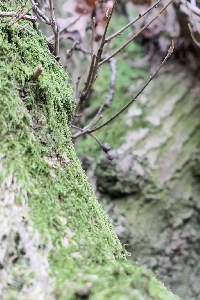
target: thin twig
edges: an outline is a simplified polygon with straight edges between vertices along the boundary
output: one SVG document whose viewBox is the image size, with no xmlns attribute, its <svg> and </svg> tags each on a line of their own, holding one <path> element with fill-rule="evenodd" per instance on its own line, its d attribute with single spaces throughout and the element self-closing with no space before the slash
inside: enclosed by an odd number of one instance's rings
<svg viewBox="0 0 200 300">
<path fill-rule="evenodd" d="M 91 43 L 91 60 L 94 53 L 94 38 L 95 28 L 95 24 L 96 20 L 95 22 L 95 17 L 93 17 L 92 22 L 92 28 Z"/>
<path fill-rule="evenodd" d="M 192 38 L 195 43 L 199 48 L 200 46 L 200 42 L 198 42 L 194 36 L 192 29 L 190 24 L 188 22 L 188 25 L 190 32 Z"/>
<path fill-rule="evenodd" d="M 90 128 L 92 128 L 95 124 L 96 126 L 96 124 L 102 117 L 102 115 L 100 115 L 104 106 L 105 105 L 101 105 L 98 111 L 94 117 L 88 125 L 83 128 L 83 132 L 84 131 Z"/>
<path fill-rule="evenodd" d="M 53 0 L 49 0 L 50 13 L 51 17 L 51 25 L 54 33 L 55 45 L 54 55 L 59 58 L 59 30 L 56 23 L 56 20 L 54 12 Z"/>
<path fill-rule="evenodd" d="M 132 99 L 120 110 L 107 121 L 99 126 L 95 128 L 88 131 L 90 133 L 95 131 L 107 125 L 112 121 L 124 111 L 134 102 L 143 91 L 149 84 L 152 81 L 159 71 L 164 64 L 173 52 L 174 48 L 174 42 L 172 39 L 172 43 L 169 49 L 167 54 L 164 59 L 160 65 L 157 69 L 152 76 L 150 76 L 149 80 L 147 82 L 142 88 L 136 95 L 133 99 Z"/>
<path fill-rule="evenodd" d="M 20 20 L 24 18 L 23 17 L 27 15 L 27 14 L 32 8 L 32 6 L 29 10 L 24 13 L 23 13 L 20 15 L 16 16 L 16 18 L 10 25 L 9 23 L 9 27 L 13 25 Z"/>
<path fill-rule="evenodd" d="M 186 3 L 187 8 L 189 13 L 188 13 L 190 17 L 193 22 L 193 27 L 195 27 L 196 31 L 200 34 L 199 26 L 197 25 L 197 21 L 195 17 L 193 10 L 192 12 L 191 6 L 189 7 L 188 1 L 185 1 Z M 200 43 L 198 42 L 194 36 L 193 30 L 192 29 L 191 24 L 188 24 L 188 25 L 190 32 L 192 38 L 195 44 L 199 47 L 200 47 Z M 195 6 L 191 4 L 189 4 L 193 6 L 192 7 L 196 7 L 196 4 Z M 199 17 L 198 18 L 199 20 Z"/>
<path fill-rule="evenodd" d="M 157 2 L 150 7 L 144 12 L 138 15 L 135 19 L 131 21 L 126 25 L 123 27 L 118 31 L 105 39 L 105 43 L 109 42 L 111 40 L 122 33 L 124 31 L 131 26 L 140 19 L 144 16 L 154 8 L 158 6 L 157 5 L 163 0 L 158 0 Z"/>
<path fill-rule="evenodd" d="M 82 75 L 78 76 L 76 83 L 76 88 L 75 97 L 77 100 L 78 96 L 78 89 L 81 77 L 81 76 Z"/>
<path fill-rule="evenodd" d="M 107 154 L 107 158 L 110 160 L 113 160 L 114 157 L 113 156 L 109 154 L 110 148 L 110 144 L 106 143 L 104 143 L 102 144 L 99 140 L 94 134 L 87 132 L 85 132 L 89 135 L 97 142 L 102 150 Z M 71 125 L 71 127 L 77 129 L 81 131 L 82 131 L 84 130 L 79 127 L 75 125 Z"/>
<path fill-rule="evenodd" d="M 85 82 L 85 87 L 81 93 L 81 97 L 80 95 L 79 101 L 76 108 L 76 113 L 78 112 L 80 108 L 83 104 L 84 103 L 87 96 L 90 90 L 89 89 L 91 85 L 92 77 L 94 70 L 94 68 L 96 56 L 95 53 L 92 57 L 92 58 L 89 71 L 86 83 Z"/>
<path fill-rule="evenodd" d="M 20 28 L 20 31 L 25 30 L 31 35 L 34 36 L 36 35 L 25 27 L 29 26 L 28 25 L 28 24 L 25 25 Z"/>
<path fill-rule="evenodd" d="M 78 112 L 80 108 L 83 104 L 87 98 L 95 81 L 98 76 L 98 72 L 97 74 L 98 68 L 99 62 L 100 62 L 104 47 L 105 43 L 106 36 L 109 24 L 115 8 L 116 6 L 117 1 L 115 1 L 111 10 L 111 11 L 107 17 L 108 19 L 100 45 L 99 49 L 98 50 L 97 55 L 93 54 L 91 63 L 87 79 L 85 86 L 81 93 L 79 100 L 79 101 L 76 108 L 76 112 Z"/>
<path fill-rule="evenodd" d="M 17 17 L 18 15 L 18 13 L 16 12 L 0 12 L 0 17 Z M 29 15 L 23 15 L 23 18 L 22 16 L 21 18 L 22 15 L 19 15 L 20 18 L 25 20 L 30 21 L 34 23 L 37 21 L 37 17 Z"/>
<path fill-rule="evenodd" d="M 66 70 L 69 60 L 71 57 L 76 48 L 77 44 L 79 44 L 79 42 L 77 39 L 72 45 L 70 49 L 66 51 L 66 57 L 65 68 Z"/>
<path fill-rule="evenodd" d="M 106 99 L 104 103 L 105 108 L 106 107 L 110 107 L 111 106 L 111 102 L 112 102 L 115 91 L 116 72 L 116 60 L 115 58 L 111 58 L 109 61 L 110 69 L 110 86 L 108 94 L 106 97 Z"/>
<path fill-rule="evenodd" d="M 99 61 L 98 67 L 99 67 L 106 62 L 111 58 L 120 52 L 132 41 L 148 27 L 157 19 L 160 14 L 162 14 L 163 11 L 167 9 L 166 8 L 175 0 L 170 0 L 160 11 L 152 20 L 145 25 L 136 33 L 130 38 L 122 45 L 116 50 L 106 58 L 100 62 Z"/>
<path fill-rule="evenodd" d="M 83 47 L 79 44 L 76 45 L 76 50 L 88 55 L 91 55 L 91 51 Z"/>
<path fill-rule="evenodd" d="M 49 25 L 51 25 L 51 23 L 48 17 L 38 8 L 38 4 L 36 4 L 34 0 L 30 0 L 32 4 L 34 10 L 40 19 L 44 22 Z"/>
<path fill-rule="evenodd" d="M 60 37 L 62 33 L 77 22 L 78 20 L 79 22 L 80 18 L 87 12 L 84 11 L 78 18 L 68 25 L 59 31 L 59 35 Z M 54 37 L 54 35 L 52 35 L 46 39 L 48 40 L 46 41 L 52 40 Z"/>
<path fill-rule="evenodd" d="M 124 111 L 135 101 L 136 101 L 138 97 L 149 84 L 154 78 L 157 74 L 161 68 L 173 52 L 174 48 L 174 43 L 172 39 L 172 43 L 169 49 L 167 54 L 160 65 L 154 73 L 149 79 L 145 85 L 142 88 L 136 95 L 133 99 L 132 99 L 121 109 L 108 120 L 99 126 L 94 128 L 88 128 L 85 130 L 82 129 L 82 130 L 74 134 L 73 137 L 74 139 L 84 134 L 92 133 L 92 132 L 96 131 L 109 124 Z"/>
</svg>

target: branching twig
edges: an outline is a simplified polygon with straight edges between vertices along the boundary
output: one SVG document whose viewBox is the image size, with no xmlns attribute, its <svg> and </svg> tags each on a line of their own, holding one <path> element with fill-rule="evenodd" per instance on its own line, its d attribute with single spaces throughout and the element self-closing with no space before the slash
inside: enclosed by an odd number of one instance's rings
<svg viewBox="0 0 200 300">
<path fill-rule="evenodd" d="M 136 18 L 118 31 L 114 34 L 106 38 L 107 30 L 117 1 L 115 1 L 110 13 L 107 17 L 108 17 L 108 19 L 104 32 L 99 49 L 98 50 L 97 55 L 93 54 L 91 63 L 87 79 L 85 85 L 84 89 L 82 91 L 76 108 L 76 112 L 78 112 L 80 108 L 88 97 L 88 96 L 95 81 L 98 75 L 98 70 L 100 66 L 106 62 L 107 62 L 122 50 L 131 42 L 143 31 L 158 18 L 158 16 L 175 0 L 170 0 L 159 12 L 158 14 L 139 31 L 135 34 L 116 50 L 113 53 L 102 59 L 102 55 L 105 44 L 107 43 L 118 35 L 119 35 L 125 30 L 146 14 L 155 7 L 157 7 L 158 3 L 162 0 L 158 0 L 158 1 L 143 13 L 141 14 Z M 112 95 L 112 87 L 110 90 L 111 92 L 111 97 Z"/>
<path fill-rule="evenodd" d="M 173 53 L 174 47 L 174 43 L 172 40 L 172 43 L 170 47 L 166 56 L 160 65 L 154 73 L 147 82 L 142 88 L 136 95 L 133 99 L 132 99 L 121 109 L 114 115 L 108 120 L 99 126 L 94 128 L 87 128 L 86 126 L 86 130 L 82 129 L 82 130 L 76 133 L 72 136 L 74 139 L 77 138 L 77 137 L 87 133 L 88 134 L 98 130 L 107 125 L 110 123 L 124 111 L 132 104 L 149 84 L 154 78 L 172 53 Z"/>
<path fill-rule="evenodd" d="M 98 75 L 97 73 L 98 67 L 99 62 L 100 62 L 104 47 L 105 43 L 106 36 L 109 24 L 115 8 L 117 1 L 115 1 L 111 10 L 107 17 L 108 18 L 107 22 L 102 39 L 98 50 L 97 55 L 93 54 L 91 63 L 88 76 L 86 81 L 85 86 L 82 92 L 81 93 L 79 101 L 76 108 L 76 112 L 78 112 L 80 108 L 83 104 L 87 98 L 92 87 Z"/>
<path fill-rule="evenodd" d="M 124 31 L 135 23 L 149 12 L 154 8 L 158 6 L 157 5 L 163 0 L 159 0 L 156 2 L 144 12 L 140 14 L 133 20 L 128 23 L 128 24 L 123 27 L 118 31 L 105 39 L 105 43 L 107 43 L 114 38 L 119 35 Z"/>
<path fill-rule="evenodd" d="M 12 22 L 10 22 L 12 23 L 8 25 L 11 26 L 13 25 L 20 20 L 24 18 L 23 17 L 27 15 L 27 14 L 32 8 L 29 9 L 29 10 L 24 13 L 20 14 L 22 15 L 19 14 L 17 15 L 15 20 Z"/>
<path fill-rule="evenodd" d="M 107 121 L 99 126 L 95 128 L 88 131 L 90 133 L 95 131 L 107 125 L 112 121 L 124 111 L 134 102 L 143 91 L 149 84 L 152 81 L 159 71 L 164 64 L 172 53 L 173 53 L 174 47 L 174 42 L 172 39 L 172 43 L 170 47 L 166 56 L 160 65 L 157 69 L 152 76 L 150 76 L 149 80 L 147 82 L 137 94 L 133 99 L 132 99 L 120 110 Z"/>
<path fill-rule="evenodd" d="M 116 50 L 106 58 L 100 62 L 99 61 L 98 67 L 99 67 L 106 62 L 111 58 L 120 52 L 142 32 L 157 19 L 159 15 L 163 13 L 163 11 L 175 0 L 170 0 L 160 11 L 152 20 L 145 25 L 136 33 L 130 38 L 122 45 Z"/>
<path fill-rule="evenodd" d="M 99 140 L 94 134 L 87 132 L 87 134 L 91 136 L 99 145 L 103 151 L 107 154 L 107 158 L 110 160 L 113 160 L 114 157 L 110 154 L 109 155 L 110 148 L 110 144 L 106 143 L 104 143 L 102 144 Z M 71 127 L 82 131 L 84 130 L 79 127 L 75 125 L 71 125 Z"/>
<path fill-rule="evenodd" d="M 83 132 L 84 131 L 90 128 L 91 128 L 96 125 L 99 120 L 104 116 L 100 115 L 104 106 L 105 105 L 101 105 L 98 111 L 94 117 L 88 125 L 83 128 Z"/>
<path fill-rule="evenodd" d="M 49 25 L 51 25 L 51 23 L 48 17 L 38 8 L 38 4 L 36 4 L 34 0 L 30 0 L 32 4 L 34 10 L 40 19 L 44 22 Z"/>
</svg>

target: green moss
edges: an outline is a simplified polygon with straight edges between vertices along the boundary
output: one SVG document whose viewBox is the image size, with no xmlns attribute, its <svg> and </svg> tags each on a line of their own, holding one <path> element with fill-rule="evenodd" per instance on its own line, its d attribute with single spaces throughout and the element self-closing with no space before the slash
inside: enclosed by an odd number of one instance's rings
<svg viewBox="0 0 200 300">
<path fill-rule="evenodd" d="M 98 203 L 76 156 L 71 140 L 69 127 L 74 111 L 73 94 L 72 89 L 68 82 L 68 76 L 48 51 L 45 38 L 29 24 L 27 28 L 34 33 L 34 37 L 20 28 L 28 22 L 21 20 L 8 28 L 6 25 L 7 20 L 2 20 L 0 27 L 0 46 L 1 60 L 0 91 L 1 95 L 0 106 L 1 111 L 0 118 L 0 146 L 2 157 L 3 170 L 0 174 L 0 184 L 11 173 L 16 179 L 17 183 L 22 189 L 15 201 L 20 208 L 22 197 L 22 191 L 26 191 L 28 200 L 30 223 L 26 225 L 31 227 L 32 221 L 34 227 L 40 234 L 41 240 L 38 248 L 45 255 L 50 239 L 52 246 L 48 253 L 48 260 L 50 267 L 50 275 L 53 280 L 52 288 L 57 299 L 79 299 L 86 296 L 90 293 L 92 299 L 146 299 L 152 295 L 153 299 L 163 299 L 165 293 L 169 299 L 177 299 L 159 283 L 154 284 L 154 275 L 150 272 L 127 262 L 125 258 L 125 252 L 108 221 L 107 217 Z M 9 271 L 14 274 L 14 270 L 20 265 L 21 273 L 21 284 L 17 285 L 11 284 L 6 293 L 6 299 L 14 299 L 23 286 L 30 282 L 33 277 L 32 272 L 26 277 L 25 269 L 29 266 L 29 258 L 27 253 L 23 260 L 15 261 Z M 12 10 L 18 10 L 23 1 L 15 1 L 16 5 L 9 1 L 0 5 L 0 9 L 6 11 L 12 4 Z M 45 69 L 38 79 L 34 81 L 31 77 L 39 64 Z"/>
</svg>

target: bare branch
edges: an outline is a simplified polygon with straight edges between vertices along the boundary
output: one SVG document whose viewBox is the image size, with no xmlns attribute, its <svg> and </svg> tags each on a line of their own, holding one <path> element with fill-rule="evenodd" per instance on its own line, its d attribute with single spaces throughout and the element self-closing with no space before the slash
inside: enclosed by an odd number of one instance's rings
<svg viewBox="0 0 200 300">
<path fill-rule="evenodd" d="M 130 38 L 121 46 L 110 55 L 106 58 L 100 62 L 99 61 L 98 67 L 99 67 L 106 62 L 111 58 L 121 51 L 142 32 L 151 24 L 157 19 L 160 14 L 162 14 L 162 12 L 175 0 L 170 0 L 160 11 L 153 19 L 141 28 L 141 30 L 140 30 L 136 33 Z"/>
<path fill-rule="evenodd" d="M 51 25 L 51 23 L 48 17 L 38 8 L 38 4 L 36 4 L 34 0 L 30 0 L 32 4 L 34 10 L 38 16 L 39 17 L 40 17 L 42 21 L 49 25 Z"/>
<path fill-rule="evenodd" d="M 59 30 L 56 23 L 56 20 L 54 12 L 53 0 L 49 0 L 50 13 L 51 17 L 51 21 L 50 23 L 52 27 L 54 34 L 55 44 L 55 48 L 54 53 L 56 57 L 59 57 Z"/>
<path fill-rule="evenodd" d="M 145 85 L 142 88 L 136 95 L 133 99 L 132 99 L 114 115 L 108 120 L 99 126 L 92 129 L 93 128 L 84 127 L 86 128 L 84 131 L 84 128 L 80 131 L 73 135 L 73 138 L 77 138 L 77 137 L 87 133 L 88 134 L 98 130 L 105 126 L 109 124 L 124 111 L 135 101 L 136 101 L 138 97 L 144 90 L 155 77 L 161 68 L 173 52 L 174 48 L 174 43 L 172 39 L 172 43 L 169 49 L 167 54 L 160 65 L 154 73 L 149 79 Z"/>
<path fill-rule="evenodd" d="M 95 17 L 93 17 L 92 22 L 92 28 L 91 43 L 91 59 L 94 53 L 94 38 L 95 24 L 96 20 L 95 22 Z"/>
<path fill-rule="evenodd" d="M 99 120 L 104 116 L 100 115 L 104 106 L 105 105 L 101 105 L 98 111 L 94 117 L 88 125 L 83 128 L 83 132 L 84 131 L 90 128 L 91 128 L 96 125 Z"/>
<path fill-rule="evenodd" d="M 200 42 L 198 42 L 194 36 L 192 29 L 190 24 L 188 22 L 188 25 L 190 32 L 192 38 L 195 43 L 199 48 L 200 46 Z"/>
<path fill-rule="evenodd" d="M 154 8 L 158 6 L 157 5 L 163 0 L 158 0 L 157 2 L 150 7 L 144 12 L 143 13 L 138 15 L 138 17 L 137 17 L 133 20 L 128 23 L 128 24 L 123 27 L 118 31 L 105 39 L 105 43 L 109 42 L 111 40 L 122 33 L 124 31 L 131 26 L 140 19 L 144 16 Z"/>
<path fill-rule="evenodd" d="M 81 93 L 79 101 L 77 105 L 76 112 L 78 112 L 80 108 L 83 104 L 87 98 L 92 87 L 95 81 L 98 76 L 98 72 L 97 74 L 98 68 L 99 62 L 100 62 L 104 47 L 105 43 L 105 40 L 109 24 L 115 8 L 116 6 L 117 1 L 115 1 L 112 8 L 110 13 L 107 16 L 108 19 L 104 32 L 100 45 L 99 49 L 98 50 L 97 55 L 93 54 L 91 63 L 90 68 L 85 86 L 82 92 Z"/>
<path fill-rule="evenodd" d="M 76 90 L 75 94 L 76 96 L 75 97 L 77 100 L 78 96 L 78 89 L 81 77 L 81 76 L 82 75 L 78 76 L 76 83 Z M 76 115 L 76 114 L 75 113 L 75 115 Z"/>
<path fill-rule="evenodd" d="M 136 101 L 138 97 L 149 84 L 152 81 L 159 71 L 164 64 L 173 52 L 174 48 L 174 42 L 172 39 L 172 43 L 169 49 L 167 54 L 164 59 L 160 65 L 157 69 L 152 76 L 150 76 L 149 80 L 147 82 L 137 94 L 133 99 L 132 99 L 120 110 L 107 121 L 99 126 L 93 129 L 88 130 L 89 133 L 93 132 L 107 125 L 112 121 L 124 111 L 135 101 Z"/>
</svg>

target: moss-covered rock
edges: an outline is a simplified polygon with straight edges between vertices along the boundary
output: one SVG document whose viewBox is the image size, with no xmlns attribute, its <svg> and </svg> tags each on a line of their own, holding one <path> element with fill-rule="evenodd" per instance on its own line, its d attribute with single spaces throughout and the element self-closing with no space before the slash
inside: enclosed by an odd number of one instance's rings
<svg viewBox="0 0 200 300">
<path fill-rule="evenodd" d="M 0 271 L 1 275 L 0 290 L 1 298 L 6 300 L 17 299 L 154 299 L 178 299 L 161 284 L 150 271 L 126 261 L 125 255 L 126 251 L 120 243 L 107 219 L 106 215 L 98 203 L 76 156 L 71 139 L 69 127 L 74 111 L 74 99 L 72 89 L 68 82 L 68 76 L 48 50 L 45 38 L 26 21 L 21 20 L 10 26 L 7 18 L 2 18 L 0 25 L 0 53 L 1 57 L 0 66 L 1 70 L 0 79 L 0 226 Z M 24 1 L 4 1 L 0 6 L 0 11 L 18 11 Z M 38 79 L 33 80 L 32 76 L 37 66 L 42 66 L 44 70 Z"/>
</svg>

